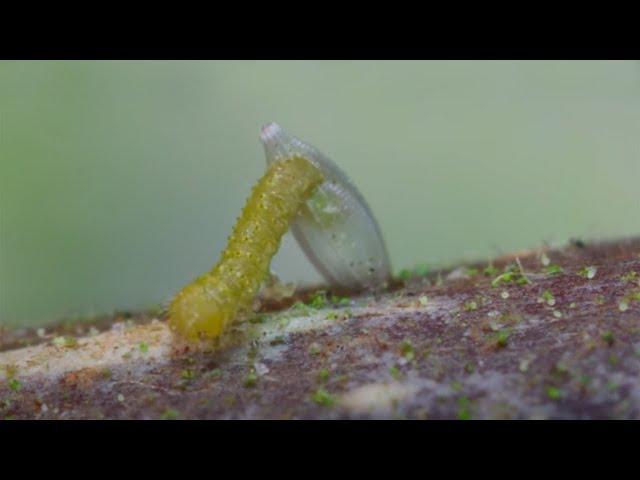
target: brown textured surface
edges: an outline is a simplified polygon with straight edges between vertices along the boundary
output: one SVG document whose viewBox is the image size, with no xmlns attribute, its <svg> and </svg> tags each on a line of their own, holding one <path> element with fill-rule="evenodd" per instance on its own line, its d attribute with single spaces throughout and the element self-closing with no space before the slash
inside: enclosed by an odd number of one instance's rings
<svg viewBox="0 0 640 480">
<path fill-rule="evenodd" d="M 442 274 L 440 283 L 437 274 L 412 279 L 406 286 L 383 295 L 352 297 L 350 306 L 326 306 L 320 309 L 295 307 L 273 311 L 259 323 L 245 323 L 235 328 L 227 345 L 214 352 L 199 352 L 174 343 L 162 319 L 153 321 L 153 315 L 131 315 L 127 322 L 106 317 L 97 322 L 99 330 L 71 345 L 52 345 L 51 337 L 90 327 L 86 324 L 48 329 L 39 336 L 30 331 L 3 332 L 0 349 L 0 418 L 542 418 L 640 418 L 640 302 L 632 296 L 640 290 L 640 239 L 596 245 L 574 244 L 563 249 L 545 251 L 551 263 L 563 267 L 563 273 L 550 275 L 540 261 L 541 251 L 517 254 L 530 283 L 491 286 L 498 273 L 482 275 L 483 263 L 475 273 L 460 269 Z M 500 269 L 515 259 L 512 255 L 492 262 Z M 581 273 L 588 265 L 598 268 L 591 280 Z"/>
</svg>

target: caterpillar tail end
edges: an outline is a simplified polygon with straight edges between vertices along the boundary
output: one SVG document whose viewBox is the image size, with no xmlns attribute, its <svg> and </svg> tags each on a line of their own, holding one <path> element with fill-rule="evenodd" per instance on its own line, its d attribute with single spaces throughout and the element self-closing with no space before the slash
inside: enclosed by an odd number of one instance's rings
<svg viewBox="0 0 640 480">
<path fill-rule="evenodd" d="M 220 337 L 232 313 L 225 310 L 206 287 L 201 282 L 197 281 L 188 285 L 181 290 L 170 304 L 168 321 L 170 329 L 181 337 L 189 341 L 215 340 Z"/>
</svg>

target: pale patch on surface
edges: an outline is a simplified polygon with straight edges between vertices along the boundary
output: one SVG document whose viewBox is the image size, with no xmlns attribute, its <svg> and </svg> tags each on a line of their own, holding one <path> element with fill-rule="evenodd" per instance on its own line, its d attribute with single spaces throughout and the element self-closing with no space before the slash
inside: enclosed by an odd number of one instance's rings
<svg viewBox="0 0 640 480">
<path fill-rule="evenodd" d="M 173 346 L 173 336 L 166 323 L 155 320 L 151 324 L 128 326 L 124 323 L 115 324 L 110 331 L 79 338 L 70 346 L 56 345 L 51 342 L 0 353 L 0 379 L 6 379 L 9 371 L 15 371 L 15 375 L 20 378 L 36 375 L 56 376 L 86 368 L 106 369 L 129 363 L 133 360 L 143 360 L 161 363 L 169 361 Z M 290 335 L 322 330 L 330 330 L 337 334 L 346 320 L 360 316 L 393 318 L 396 314 L 420 311 L 430 314 L 436 314 L 449 307 L 451 302 L 443 301 L 433 297 L 426 306 L 396 305 L 391 302 L 382 302 L 375 307 L 367 306 L 374 297 L 365 297 L 358 300 L 361 306 L 352 306 L 348 308 L 331 308 L 315 309 L 299 314 L 289 311 L 271 315 L 266 324 L 254 325 L 247 321 L 237 325 L 241 338 L 252 337 L 258 339 L 264 358 L 275 358 L 288 348 Z M 284 344 L 270 344 L 277 338 L 284 338 Z M 346 314 L 339 318 L 331 317 L 330 314 Z M 141 343 L 145 345 L 144 353 L 140 347 Z"/>
<path fill-rule="evenodd" d="M 390 383 L 372 383 L 358 387 L 344 394 L 340 399 L 340 404 L 344 407 L 358 413 L 371 413 L 391 409 L 398 402 L 405 401 L 414 395 L 418 389 L 416 385 L 405 384 L 394 382 Z"/>
<path fill-rule="evenodd" d="M 171 349 L 171 333 L 165 322 L 154 321 L 146 325 L 127 327 L 122 324 L 117 324 L 109 331 L 90 337 L 78 338 L 75 346 L 58 346 L 48 343 L 0 353 L 0 379 L 7 378 L 7 369 L 14 370 L 18 378 L 36 375 L 45 375 L 53 377 L 86 368 L 98 369 L 109 368 L 138 359 L 144 359 L 159 363 L 169 360 Z M 147 347 L 143 351 L 140 347 L 141 343 Z"/>
</svg>

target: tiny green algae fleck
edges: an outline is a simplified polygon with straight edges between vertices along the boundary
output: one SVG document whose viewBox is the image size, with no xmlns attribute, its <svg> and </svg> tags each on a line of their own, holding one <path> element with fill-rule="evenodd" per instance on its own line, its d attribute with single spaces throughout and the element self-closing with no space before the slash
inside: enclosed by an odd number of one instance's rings
<svg viewBox="0 0 640 480">
<path fill-rule="evenodd" d="M 411 361 L 415 358 L 415 353 L 412 343 L 407 340 L 406 340 L 402 342 L 400 346 L 400 350 L 402 355 L 406 360 Z"/>
<path fill-rule="evenodd" d="M 252 371 L 247 374 L 245 378 L 244 377 L 243 386 L 246 388 L 252 388 L 256 386 L 257 385 L 258 377 L 255 371 Z"/>
<path fill-rule="evenodd" d="M 507 329 L 502 329 L 497 332 L 496 337 L 496 345 L 501 348 L 503 348 L 507 346 L 508 341 L 510 334 L 509 330 Z"/>
<path fill-rule="evenodd" d="M 318 372 L 318 379 L 319 381 L 324 383 L 325 382 L 329 379 L 330 373 L 328 369 L 324 368 Z"/>
<path fill-rule="evenodd" d="M 561 266 L 554 264 L 546 266 L 545 270 L 547 274 L 551 276 L 558 275 L 564 272 L 564 270 Z"/>
<path fill-rule="evenodd" d="M 466 269 L 466 275 L 470 277 L 473 277 L 480 274 L 480 270 L 478 268 L 470 267 Z"/>
<path fill-rule="evenodd" d="M 394 379 L 399 380 L 401 377 L 402 376 L 400 371 L 397 367 L 393 366 L 389 368 L 389 373 Z"/>
<path fill-rule="evenodd" d="M 492 265 L 489 265 L 483 269 L 483 275 L 485 276 L 492 277 L 496 276 L 499 272 L 499 269 Z"/>
<path fill-rule="evenodd" d="M 517 263 L 508 265 L 505 267 L 504 272 L 493 279 L 492 283 L 491 283 L 493 287 L 497 287 L 501 284 L 507 284 L 514 283 L 521 286 L 527 284 L 531 283 L 531 280 L 527 277 L 521 264 L 518 260 Z"/>
<path fill-rule="evenodd" d="M 318 355 L 322 350 L 320 345 L 316 343 L 312 343 L 309 347 L 309 353 L 312 355 Z"/>
<path fill-rule="evenodd" d="M 556 302 L 554 295 L 548 290 L 545 290 L 542 294 L 541 298 L 550 306 L 554 306 Z"/>
<path fill-rule="evenodd" d="M 69 348 L 75 348 L 78 346 L 78 342 L 76 338 L 69 336 L 59 336 L 52 340 L 53 345 L 58 347 Z"/>
<path fill-rule="evenodd" d="M 206 372 L 203 376 L 207 378 L 212 378 L 214 379 L 222 377 L 223 371 L 219 368 L 215 368 Z"/>
<path fill-rule="evenodd" d="M 177 410 L 168 408 L 164 411 L 161 416 L 161 420 L 174 420 L 179 418 L 180 414 Z"/>
<path fill-rule="evenodd" d="M 471 408 L 470 402 L 467 396 L 462 396 L 458 398 L 458 407 L 457 418 L 460 420 L 469 420 L 471 417 L 471 411 L 470 406 Z"/>
<path fill-rule="evenodd" d="M 327 296 L 325 291 L 321 290 L 314 293 L 307 305 L 312 308 L 316 309 L 320 309 L 325 307 L 328 305 Z"/>
<path fill-rule="evenodd" d="M 475 300 L 471 300 L 464 303 L 463 308 L 466 311 L 474 311 L 478 309 L 478 305 L 476 301 Z"/>
<path fill-rule="evenodd" d="M 637 272 L 633 271 L 631 271 L 621 276 L 620 279 L 625 282 L 635 282 L 638 280 L 638 276 Z"/>
<path fill-rule="evenodd" d="M 602 338 L 605 343 L 610 346 L 612 346 L 615 340 L 613 333 L 610 331 L 606 331 L 602 333 Z"/>
<path fill-rule="evenodd" d="M 578 271 L 578 275 L 579 275 L 590 280 L 594 278 L 597 272 L 597 267 L 593 266 L 585 266 Z"/>
<path fill-rule="evenodd" d="M 21 390 L 22 386 L 22 384 L 18 379 L 14 378 L 10 378 L 8 381 L 8 385 L 11 390 L 16 391 L 16 392 Z"/>
<path fill-rule="evenodd" d="M 332 407 L 335 403 L 335 397 L 328 392 L 323 388 L 318 388 L 311 398 L 316 404 L 326 407 Z"/>
<path fill-rule="evenodd" d="M 552 400 L 558 400 L 562 398 L 563 394 L 562 390 L 556 387 L 551 386 L 547 388 L 546 392 L 548 397 Z"/>
</svg>

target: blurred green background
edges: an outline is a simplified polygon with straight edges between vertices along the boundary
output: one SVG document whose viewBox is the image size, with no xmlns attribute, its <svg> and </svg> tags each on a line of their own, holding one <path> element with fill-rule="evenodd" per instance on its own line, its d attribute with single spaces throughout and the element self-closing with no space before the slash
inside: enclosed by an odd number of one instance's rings
<svg viewBox="0 0 640 480">
<path fill-rule="evenodd" d="M 0 325 L 41 325 L 68 316 L 147 307 L 168 300 L 178 288 L 214 264 L 254 182 L 266 167 L 258 135 L 260 126 L 271 120 L 329 154 L 355 180 L 381 223 L 395 271 L 420 263 L 435 265 L 466 259 L 481 259 L 514 249 L 567 241 L 570 237 L 603 238 L 640 233 L 640 65 L 636 62 L 419 62 L 381 61 L 35 62 L 0 62 Z M 319 280 L 290 237 L 286 239 L 272 267 L 282 279 L 304 283 Z"/>
</svg>

